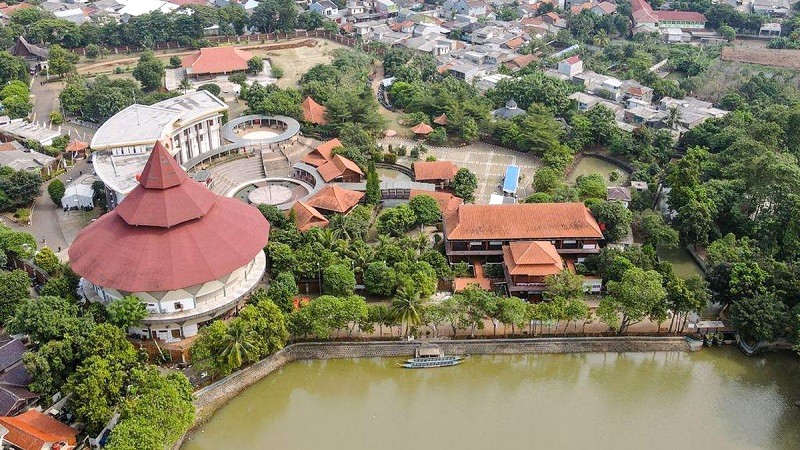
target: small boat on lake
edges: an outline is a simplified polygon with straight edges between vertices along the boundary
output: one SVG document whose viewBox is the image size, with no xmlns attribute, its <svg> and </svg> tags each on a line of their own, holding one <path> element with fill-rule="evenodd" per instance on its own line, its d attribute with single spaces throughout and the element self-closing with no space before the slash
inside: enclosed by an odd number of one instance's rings
<svg viewBox="0 0 800 450">
<path fill-rule="evenodd" d="M 415 361 L 409 360 L 403 363 L 398 363 L 401 367 L 410 369 L 429 368 L 448 367 L 457 365 L 463 362 L 463 358 L 453 357 L 436 357 L 432 358 L 414 358 Z"/>
<path fill-rule="evenodd" d="M 457 356 L 445 356 L 439 347 L 433 344 L 426 343 L 416 349 L 414 358 L 407 359 L 404 363 L 399 363 L 400 366 L 406 368 L 426 368 L 447 367 L 457 365 L 463 362 L 463 357 Z"/>
<path fill-rule="evenodd" d="M 418 357 L 407 359 L 405 362 L 410 364 L 414 363 L 434 361 L 445 362 L 457 360 L 462 360 L 463 358 L 459 356 L 441 356 L 437 357 Z"/>
</svg>

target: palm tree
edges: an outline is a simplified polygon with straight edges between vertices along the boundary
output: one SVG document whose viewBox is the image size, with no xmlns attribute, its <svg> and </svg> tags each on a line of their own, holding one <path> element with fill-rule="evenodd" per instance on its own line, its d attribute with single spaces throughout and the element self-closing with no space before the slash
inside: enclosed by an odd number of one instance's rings
<svg viewBox="0 0 800 450">
<path fill-rule="evenodd" d="M 670 130 L 674 130 L 679 121 L 682 117 L 681 113 L 677 106 L 673 106 L 668 108 L 668 115 L 666 123 L 669 126 Z"/>
<path fill-rule="evenodd" d="M 391 311 L 394 316 L 399 319 L 400 324 L 406 323 L 406 329 L 405 336 L 409 335 L 410 326 L 415 326 L 421 324 L 423 306 L 419 292 L 411 285 L 405 284 L 399 287 L 391 306 Z"/>
<path fill-rule="evenodd" d="M 340 214 L 334 214 L 330 219 L 329 224 L 327 228 L 331 230 L 335 237 L 341 239 L 345 239 L 349 241 L 351 238 L 347 230 L 347 216 Z"/>
<path fill-rule="evenodd" d="M 180 89 L 182 89 L 184 94 L 186 94 L 189 88 L 190 89 L 191 88 L 191 84 L 186 76 L 181 81 L 180 86 L 179 84 Z"/>
<path fill-rule="evenodd" d="M 256 344 L 258 337 L 256 333 L 248 328 L 245 323 L 240 320 L 233 320 L 230 325 L 225 336 L 226 346 L 221 355 L 227 359 L 229 364 L 233 367 L 239 367 L 245 362 L 251 361 L 257 359 L 257 351 Z"/>
</svg>

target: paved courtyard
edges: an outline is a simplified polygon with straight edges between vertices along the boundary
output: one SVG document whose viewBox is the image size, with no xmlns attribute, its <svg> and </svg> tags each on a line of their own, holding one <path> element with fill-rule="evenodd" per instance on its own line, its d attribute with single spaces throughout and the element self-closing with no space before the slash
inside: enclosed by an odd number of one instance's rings
<svg viewBox="0 0 800 450">
<path fill-rule="evenodd" d="M 541 165 L 541 161 L 535 156 L 481 142 L 477 142 L 461 147 L 437 147 L 426 145 L 429 152 L 425 155 L 421 155 L 420 160 L 424 160 L 426 156 L 433 155 L 439 160 L 451 161 L 460 167 L 465 167 L 472 171 L 478 177 L 478 187 L 475 193 L 476 203 L 488 203 L 491 193 L 500 193 L 502 181 L 506 168 L 511 164 L 520 165 L 521 177 L 518 193 L 518 198 L 523 199 L 532 192 L 531 185 L 534 173 Z M 419 143 L 410 139 L 399 137 L 381 138 L 378 143 L 386 147 L 390 144 L 394 147 L 405 145 L 409 150 Z M 398 163 L 410 166 L 415 160 L 408 157 L 400 157 Z"/>
</svg>

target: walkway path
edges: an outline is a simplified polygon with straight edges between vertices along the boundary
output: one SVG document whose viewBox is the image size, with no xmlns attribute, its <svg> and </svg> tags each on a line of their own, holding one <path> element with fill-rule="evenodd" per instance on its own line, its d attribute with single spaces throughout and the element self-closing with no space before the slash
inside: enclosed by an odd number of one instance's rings
<svg viewBox="0 0 800 450">
<path fill-rule="evenodd" d="M 476 142 L 462 147 L 436 147 L 424 144 L 429 150 L 427 155 L 433 155 L 439 160 L 452 161 L 460 167 L 467 167 L 478 177 L 478 187 L 475 193 L 476 203 L 488 203 L 491 193 L 500 193 L 500 188 L 506 168 L 512 163 L 520 166 L 522 179 L 517 197 L 523 199 L 533 191 L 530 187 L 534 173 L 541 165 L 540 160 L 532 155 L 481 142 Z M 390 143 L 393 147 L 406 146 L 409 150 L 420 142 L 400 137 L 382 138 L 377 142 L 387 147 Z M 410 166 L 414 160 L 409 157 L 401 157 L 398 162 Z M 425 155 L 421 155 L 420 160 L 424 160 Z"/>
</svg>

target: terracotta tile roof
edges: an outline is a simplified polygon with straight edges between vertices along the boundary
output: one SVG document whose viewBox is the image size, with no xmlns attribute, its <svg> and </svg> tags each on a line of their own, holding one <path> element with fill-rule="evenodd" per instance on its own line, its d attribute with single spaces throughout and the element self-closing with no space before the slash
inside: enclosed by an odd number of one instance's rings
<svg viewBox="0 0 800 450">
<path fill-rule="evenodd" d="M 233 47 L 207 47 L 183 58 L 182 63 L 182 68 L 191 68 L 191 74 L 214 74 L 227 73 L 246 70 L 248 69 L 247 63 L 254 55 L 250 52 Z"/>
<path fill-rule="evenodd" d="M 503 246 L 503 259 L 508 271 L 512 275 L 542 276 L 553 275 L 564 269 L 564 263 L 556 249 L 550 242 L 544 241 L 519 241 Z"/>
<path fill-rule="evenodd" d="M 566 59 L 566 62 L 571 65 L 574 64 L 575 64 L 581 61 L 579 55 L 574 55 Z"/>
<path fill-rule="evenodd" d="M 515 49 L 523 45 L 524 44 L 524 40 L 520 37 L 515 37 L 504 44 L 507 48 L 511 49 Z"/>
<path fill-rule="evenodd" d="M 523 55 L 513 59 L 504 63 L 506 66 L 510 66 L 510 68 L 517 68 L 521 69 L 527 66 L 535 60 L 537 60 L 535 56 L 531 54 L 526 54 L 528 55 Z"/>
<path fill-rule="evenodd" d="M 302 103 L 303 114 L 305 122 L 322 125 L 327 124 L 327 119 L 325 118 L 326 108 L 315 101 L 310 96 L 306 96 Z"/>
<path fill-rule="evenodd" d="M 4 440 L 23 450 L 40 450 L 44 448 L 49 448 L 52 443 L 64 441 L 74 447 L 77 443 L 76 437 L 78 431 L 36 410 L 29 410 L 15 417 L 0 417 L 0 424 L 9 430 Z"/>
<path fill-rule="evenodd" d="M 88 143 L 82 141 L 76 140 L 74 140 L 69 143 L 65 149 L 65 151 L 72 152 L 77 152 L 82 151 L 88 148 Z"/>
<path fill-rule="evenodd" d="M 313 227 L 327 227 L 329 222 L 327 218 L 323 215 L 315 208 L 301 201 L 297 201 L 292 208 L 298 229 L 303 232 Z"/>
<path fill-rule="evenodd" d="M 329 182 L 347 174 L 348 171 L 355 175 L 363 176 L 363 173 L 356 163 L 340 155 L 335 155 L 330 161 L 317 168 L 324 181 Z"/>
<path fill-rule="evenodd" d="M 444 113 L 434 118 L 433 121 L 436 124 L 444 126 L 447 125 L 447 117 L 446 113 Z"/>
<path fill-rule="evenodd" d="M 344 189 L 336 185 L 328 185 L 310 199 L 307 204 L 315 208 L 333 212 L 343 213 L 347 212 L 358 204 L 366 193 Z"/>
<path fill-rule="evenodd" d="M 547 203 L 531 204 L 524 203 L 520 204 L 487 205 L 469 204 L 461 205 L 457 210 L 445 215 L 444 220 L 445 236 L 452 240 L 522 240 L 545 239 L 585 238 L 602 239 L 603 236 L 599 226 L 583 203 Z"/>
<path fill-rule="evenodd" d="M 318 146 L 302 159 L 302 161 L 315 167 L 318 167 L 330 161 L 333 157 L 333 150 L 336 148 L 343 147 L 342 143 L 336 138 L 331 140 L 330 140 L 323 143 Z"/>
<path fill-rule="evenodd" d="M 607 1 L 605 1 L 595 5 L 607 14 L 611 14 L 617 10 L 617 5 Z"/>
<path fill-rule="evenodd" d="M 426 191 L 414 189 L 411 189 L 409 199 L 419 195 L 428 195 L 436 200 L 442 213 L 455 210 L 463 203 L 464 200 L 448 192 L 436 191 Z"/>
<path fill-rule="evenodd" d="M 706 23 L 707 21 L 706 17 L 702 13 L 690 11 L 657 11 L 655 13 L 657 18 L 661 21 L 680 21 L 697 22 Z"/>
<path fill-rule="evenodd" d="M 431 162 L 425 161 L 414 162 L 413 166 L 415 177 L 415 181 L 440 180 L 451 180 L 456 174 L 459 169 L 457 165 L 449 161 L 435 161 Z"/>
<path fill-rule="evenodd" d="M 411 131 L 419 135 L 426 135 L 430 134 L 433 130 L 433 128 L 429 125 L 423 122 L 420 122 L 419 124 L 411 128 Z"/>
<path fill-rule="evenodd" d="M 455 293 L 461 292 L 465 290 L 471 285 L 475 285 L 479 288 L 483 290 L 490 291 L 492 288 L 491 284 L 491 280 L 487 278 L 480 278 L 468 277 L 466 278 L 454 278 L 453 283 L 453 289 Z"/>
</svg>

